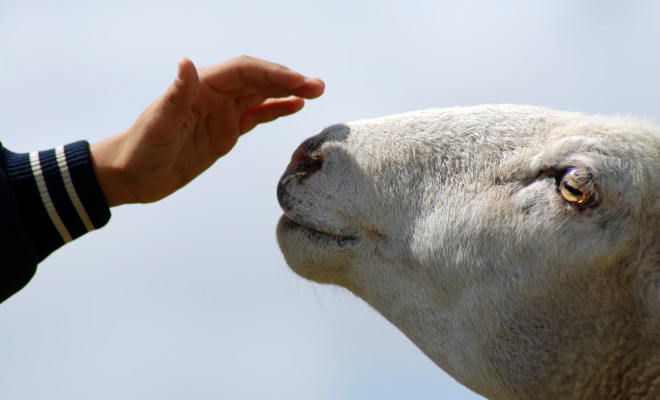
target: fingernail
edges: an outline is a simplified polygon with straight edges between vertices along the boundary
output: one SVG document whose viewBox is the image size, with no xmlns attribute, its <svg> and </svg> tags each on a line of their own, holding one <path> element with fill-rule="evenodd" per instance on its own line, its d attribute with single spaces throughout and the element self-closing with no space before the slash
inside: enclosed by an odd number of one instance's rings
<svg viewBox="0 0 660 400">
<path fill-rule="evenodd" d="M 184 80 L 183 71 L 182 64 L 183 66 L 183 58 L 182 58 L 178 60 L 177 67 L 177 78 L 175 78 L 179 81 L 183 81 Z"/>
</svg>

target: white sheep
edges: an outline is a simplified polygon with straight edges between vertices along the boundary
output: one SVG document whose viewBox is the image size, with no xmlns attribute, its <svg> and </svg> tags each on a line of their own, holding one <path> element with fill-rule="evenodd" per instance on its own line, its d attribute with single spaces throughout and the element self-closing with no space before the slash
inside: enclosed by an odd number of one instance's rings
<svg viewBox="0 0 660 400">
<path fill-rule="evenodd" d="M 317 282 L 341 285 L 366 301 L 406 334 L 434 362 L 467 387 L 491 399 L 660 399 L 660 128 L 632 118 L 593 117 L 536 107 L 500 105 L 423 111 L 330 127 L 299 146 L 278 186 L 278 199 L 285 213 L 277 227 L 278 241 L 288 264 L 297 274 Z"/>
</svg>

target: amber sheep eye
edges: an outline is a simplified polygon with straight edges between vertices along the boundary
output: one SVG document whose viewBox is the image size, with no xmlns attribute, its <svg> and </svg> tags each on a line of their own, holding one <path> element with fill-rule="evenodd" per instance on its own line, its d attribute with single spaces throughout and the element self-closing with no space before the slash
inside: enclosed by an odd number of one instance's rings
<svg viewBox="0 0 660 400">
<path fill-rule="evenodd" d="M 593 182 L 592 174 L 586 169 L 573 168 L 566 171 L 559 182 L 558 190 L 563 199 L 570 203 L 578 205 L 587 205 L 594 204 L 597 198 Z"/>
</svg>

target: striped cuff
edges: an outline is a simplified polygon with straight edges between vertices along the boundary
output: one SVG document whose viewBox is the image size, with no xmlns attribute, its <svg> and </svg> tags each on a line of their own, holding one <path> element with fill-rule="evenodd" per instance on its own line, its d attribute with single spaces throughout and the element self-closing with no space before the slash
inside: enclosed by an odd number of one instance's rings
<svg viewBox="0 0 660 400">
<path fill-rule="evenodd" d="M 89 151 L 89 144 L 84 140 L 54 149 L 26 154 L 16 154 L 3 149 L 5 171 L 18 201 L 23 227 L 37 249 L 39 261 L 45 258 L 56 249 L 90 231 L 104 226 L 110 218 L 109 208 L 95 175 Z"/>
</svg>

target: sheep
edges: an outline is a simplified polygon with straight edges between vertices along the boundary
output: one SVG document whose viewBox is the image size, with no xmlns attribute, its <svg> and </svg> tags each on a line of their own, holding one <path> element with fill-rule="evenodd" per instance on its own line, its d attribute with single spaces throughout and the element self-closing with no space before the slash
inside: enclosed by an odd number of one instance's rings
<svg viewBox="0 0 660 400">
<path fill-rule="evenodd" d="M 398 328 L 442 369 L 466 386 L 489 399 L 660 399 L 660 129 L 651 123 L 628 117 L 589 116 L 530 106 L 488 105 L 473 107 L 426 110 L 332 126 L 304 142 L 294 153 L 277 187 L 277 196 L 284 213 L 277 225 L 277 240 L 287 263 L 300 276 L 319 283 L 340 285 L 367 302 Z"/>
</svg>

